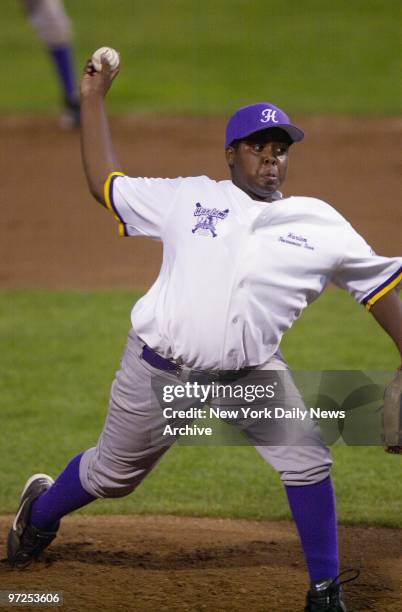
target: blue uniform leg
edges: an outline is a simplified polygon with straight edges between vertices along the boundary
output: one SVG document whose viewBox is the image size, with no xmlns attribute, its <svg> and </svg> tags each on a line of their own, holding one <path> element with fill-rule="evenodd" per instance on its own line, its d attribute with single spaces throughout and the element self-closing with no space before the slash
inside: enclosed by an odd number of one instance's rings
<svg viewBox="0 0 402 612">
<path fill-rule="evenodd" d="M 62 517 L 69 513 L 90 503 L 96 498 L 85 490 L 82 486 L 79 476 L 79 469 L 82 453 L 72 459 L 65 469 L 59 476 L 51 487 L 33 502 L 31 513 L 30 522 L 38 529 L 49 531 L 59 522 Z"/>
<path fill-rule="evenodd" d="M 289 504 L 300 538 L 311 582 L 337 577 L 339 573 L 339 567 L 335 500 L 331 478 L 329 476 L 320 482 L 304 486 L 285 486 Z"/>
<path fill-rule="evenodd" d="M 69 128 L 79 126 L 80 113 L 74 64 L 71 23 L 65 11 L 62 0 L 24 0 L 25 7 L 30 21 L 38 36 L 45 46 L 56 71 L 60 85 L 65 110 L 62 120 L 63 127 Z"/>
</svg>

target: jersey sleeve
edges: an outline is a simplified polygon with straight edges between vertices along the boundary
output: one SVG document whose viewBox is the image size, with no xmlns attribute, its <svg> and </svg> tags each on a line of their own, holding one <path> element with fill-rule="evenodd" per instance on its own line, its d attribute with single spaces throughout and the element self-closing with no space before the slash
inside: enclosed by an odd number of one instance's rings
<svg viewBox="0 0 402 612">
<path fill-rule="evenodd" d="M 347 236 L 344 257 L 333 275 L 331 280 L 338 286 L 346 290 L 368 310 L 384 295 L 393 288 L 398 288 L 402 280 L 402 258 L 390 258 L 377 255 L 359 234 L 349 225 L 347 229 Z"/>
<path fill-rule="evenodd" d="M 104 185 L 104 199 L 106 207 L 114 216 L 118 223 L 119 235 L 124 236 L 145 236 L 155 239 L 160 239 L 166 219 L 172 206 L 177 192 L 183 179 L 179 178 L 174 179 L 152 178 L 134 178 L 126 176 L 120 172 L 111 172 Z"/>
</svg>

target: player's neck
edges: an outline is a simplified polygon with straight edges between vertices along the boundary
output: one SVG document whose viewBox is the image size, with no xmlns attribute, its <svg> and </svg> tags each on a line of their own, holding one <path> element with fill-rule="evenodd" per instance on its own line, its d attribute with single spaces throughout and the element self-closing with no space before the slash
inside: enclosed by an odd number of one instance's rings
<svg viewBox="0 0 402 612">
<path fill-rule="evenodd" d="M 249 197 L 253 200 L 262 204 L 265 203 L 270 203 L 282 198 L 282 193 L 277 190 L 264 196 L 256 193 L 250 190 L 245 187 L 238 184 L 232 179 L 232 183 L 239 189 Z"/>
</svg>

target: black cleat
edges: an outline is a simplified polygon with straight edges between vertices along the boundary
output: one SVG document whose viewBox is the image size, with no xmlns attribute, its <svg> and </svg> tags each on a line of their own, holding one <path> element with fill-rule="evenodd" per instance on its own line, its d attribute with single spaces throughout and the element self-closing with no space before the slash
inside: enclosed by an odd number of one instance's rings
<svg viewBox="0 0 402 612">
<path fill-rule="evenodd" d="M 14 567 L 22 569 L 28 566 L 32 560 L 36 559 L 40 554 L 52 541 L 56 536 L 59 527 L 59 523 L 57 523 L 54 530 L 50 532 L 38 529 L 29 523 L 32 505 L 35 499 L 44 492 L 49 489 L 54 482 L 52 478 L 45 474 L 35 474 L 29 478 L 25 485 L 21 495 L 20 504 L 11 529 L 8 536 L 7 547 L 7 555 L 9 563 Z"/>
<path fill-rule="evenodd" d="M 322 580 L 312 583 L 310 589 L 307 593 L 306 600 L 306 604 L 304 612 L 347 612 L 347 609 L 342 597 L 342 590 L 341 585 L 357 578 L 360 574 L 359 570 L 347 570 L 333 579 Z M 338 578 L 345 573 L 351 571 L 355 571 L 355 575 L 349 579 L 339 582 L 338 583 Z"/>
</svg>

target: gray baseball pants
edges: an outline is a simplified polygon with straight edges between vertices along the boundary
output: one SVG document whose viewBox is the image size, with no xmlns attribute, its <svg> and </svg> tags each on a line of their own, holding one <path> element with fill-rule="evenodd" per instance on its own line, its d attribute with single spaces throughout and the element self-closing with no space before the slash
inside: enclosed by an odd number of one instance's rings
<svg viewBox="0 0 402 612">
<path fill-rule="evenodd" d="M 171 436 L 161 442 L 161 432 L 167 423 L 162 413 L 160 391 L 164 385 L 181 385 L 190 379 L 192 372 L 184 370 L 180 373 L 162 371 L 150 365 L 141 358 L 143 343 L 132 329 L 129 334 L 120 369 L 117 373 L 111 388 L 109 408 L 104 427 L 96 446 L 83 453 L 80 465 L 80 479 L 84 489 L 96 497 L 111 498 L 124 496 L 133 491 L 175 441 Z M 264 422 L 261 432 L 261 423 L 251 419 L 238 419 L 235 423 L 260 454 L 279 474 L 284 485 L 307 485 L 319 482 L 327 477 L 332 463 L 329 450 L 321 440 L 319 427 L 310 419 L 300 422 L 285 423 L 281 421 Z M 266 363 L 248 374 L 246 378 L 248 384 L 261 384 L 261 378 L 256 378 L 257 373 L 272 376 L 281 375 L 285 377 L 286 395 L 280 400 L 289 406 L 303 403 L 284 360 L 277 354 Z M 218 405 L 222 408 L 238 407 L 245 404 L 244 399 L 207 399 L 208 406 Z M 184 410 L 194 406 L 194 399 L 185 397 L 174 401 L 174 408 Z M 224 385 L 236 385 L 241 381 L 233 373 L 229 380 L 224 381 Z M 191 422 L 187 419 L 176 419 L 168 423 L 173 426 Z M 253 408 L 268 405 L 265 398 L 262 403 L 253 404 Z"/>
</svg>

